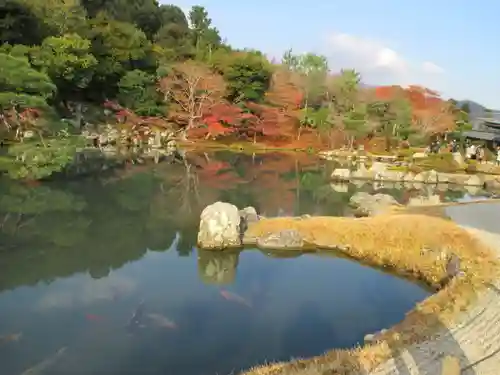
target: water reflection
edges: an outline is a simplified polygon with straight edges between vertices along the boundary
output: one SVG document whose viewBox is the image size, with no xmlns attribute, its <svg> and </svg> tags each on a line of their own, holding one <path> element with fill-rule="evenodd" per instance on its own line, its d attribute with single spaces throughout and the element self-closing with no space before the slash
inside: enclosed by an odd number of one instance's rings
<svg viewBox="0 0 500 375">
<path fill-rule="evenodd" d="M 230 284 L 234 282 L 239 259 L 239 252 L 226 252 L 218 254 L 208 250 L 198 250 L 198 266 L 199 276 L 201 280 L 208 284 Z"/>
<path fill-rule="evenodd" d="M 101 374 L 164 373 L 205 374 L 226 373 L 260 363 L 270 358 L 281 360 L 294 356 L 314 355 L 333 347 L 348 347 L 360 342 L 365 334 L 393 324 L 404 317 L 404 313 L 428 295 L 426 291 L 413 284 L 342 258 L 304 255 L 288 259 L 268 256 L 256 250 L 247 250 L 239 253 L 197 252 L 188 257 L 180 257 L 175 251 L 158 252 L 148 251 L 139 262 L 130 263 L 100 279 L 94 279 L 88 274 L 78 274 L 29 288 L 20 288 L 0 294 L 0 331 L 23 331 L 23 339 L 14 345 L 0 347 L 0 358 L 7 374 L 15 374 L 53 354 L 62 347 L 69 348 L 51 369 L 53 374 Z M 144 311 L 134 330 L 128 330 L 131 314 L 144 302 Z"/>
<path fill-rule="evenodd" d="M 71 275 L 77 272 L 88 272 L 95 278 L 106 277 L 110 271 L 142 257 L 147 249 L 165 251 L 179 232 L 178 254 L 185 256 L 190 254 L 195 244 L 199 214 L 206 205 L 218 200 L 226 200 L 241 206 L 254 206 L 263 214 L 270 216 L 307 214 L 349 216 L 351 211 L 347 204 L 350 198 L 356 191 L 379 192 L 393 195 L 398 201 L 408 202 L 415 198 L 436 196 L 441 200 L 457 200 L 467 195 L 465 191 L 438 191 L 427 186 L 421 190 L 409 189 L 402 186 L 377 186 L 365 182 L 359 186 L 352 184 L 329 184 L 328 179 L 333 166 L 305 154 L 275 154 L 250 155 L 221 152 L 213 154 L 189 154 L 184 162 L 172 165 L 138 166 L 120 171 L 115 176 L 98 179 L 87 179 L 62 183 L 40 184 L 34 186 L 5 181 L 0 182 L 0 253 L 0 290 Z"/>
<path fill-rule="evenodd" d="M 354 346 L 366 334 L 394 324 L 417 302 L 428 294 L 419 286 L 345 259 L 276 252 L 265 254 L 255 250 L 218 253 L 195 250 L 200 211 L 215 200 L 229 201 L 241 207 L 252 206 L 269 216 L 309 214 L 316 215 L 351 215 L 348 200 L 357 191 L 378 191 L 393 195 L 401 203 L 430 192 L 393 186 L 378 187 L 368 184 L 358 187 L 353 184 L 333 188 L 328 181 L 332 166 L 304 154 L 276 154 L 250 155 L 226 153 L 189 154 L 183 163 L 133 167 L 107 177 L 28 185 L 5 181 L 0 182 L 0 335 L 22 332 L 21 340 L 0 346 L 1 375 L 18 374 L 36 364 L 52 358 L 63 346 L 68 348 L 49 368 L 52 374 L 89 374 L 176 373 L 189 375 L 227 373 L 265 361 L 319 354 L 328 348 Z M 144 301 L 144 319 L 131 334 L 126 328 L 140 301 Z M 443 199 L 461 199 L 466 192 L 433 192 Z"/>
</svg>

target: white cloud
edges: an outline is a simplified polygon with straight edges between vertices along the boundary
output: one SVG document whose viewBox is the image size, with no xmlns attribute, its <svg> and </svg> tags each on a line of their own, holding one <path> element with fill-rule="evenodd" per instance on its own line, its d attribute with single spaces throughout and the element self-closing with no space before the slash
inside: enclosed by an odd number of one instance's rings
<svg viewBox="0 0 500 375">
<path fill-rule="evenodd" d="M 423 63 L 422 62 L 422 67 L 423 71 L 428 73 L 435 74 L 441 74 L 445 72 L 443 68 L 439 66 L 434 63 L 427 61 Z"/>
<path fill-rule="evenodd" d="M 133 280 L 119 276 L 113 275 L 106 278 L 97 280 L 88 278 L 81 280 L 62 280 L 58 285 L 52 284 L 48 291 L 36 302 L 36 310 L 44 310 L 61 308 L 65 309 L 91 305 L 97 302 L 102 301 L 111 300 L 119 296 L 129 294 L 135 291 L 137 286 Z"/>
<path fill-rule="evenodd" d="M 334 33 L 328 36 L 326 45 L 322 51 L 329 59 L 330 65 L 333 71 L 337 71 L 343 68 L 355 69 L 361 73 L 365 83 L 382 85 L 389 84 L 394 84 L 406 86 L 412 84 L 421 85 L 438 90 L 444 90 L 444 76 L 445 70 L 431 61 L 418 62 L 407 58 L 394 49 L 382 42 L 377 40 L 344 33 Z"/>
</svg>

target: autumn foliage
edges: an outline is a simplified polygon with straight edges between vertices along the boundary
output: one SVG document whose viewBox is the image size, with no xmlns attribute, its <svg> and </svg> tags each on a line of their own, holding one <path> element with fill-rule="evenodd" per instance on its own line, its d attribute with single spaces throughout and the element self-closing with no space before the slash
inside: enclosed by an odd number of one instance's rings
<svg viewBox="0 0 500 375">
<path fill-rule="evenodd" d="M 208 67 L 198 62 L 192 61 L 187 61 L 175 65 L 172 72 L 160 80 L 159 86 L 161 91 L 164 95 L 166 102 L 171 101 L 172 105 L 170 114 L 170 118 L 179 124 L 184 125 L 186 132 L 200 125 L 202 120 L 212 109 L 216 105 L 222 102 L 226 89 L 226 85 L 222 76 L 208 69 Z"/>
<path fill-rule="evenodd" d="M 159 81 L 159 90 L 164 96 L 165 101 L 170 103 L 168 121 L 177 124 L 183 131 L 184 137 L 189 138 L 219 139 L 225 137 L 263 142 L 290 142 L 298 140 L 297 133 L 304 133 L 306 138 L 301 142 L 308 146 L 312 139 L 324 141 L 324 134 L 328 135 L 328 141 L 331 145 L 333 134 L 346 131 L 345 127 L 338 124 L 345 116 L 341 113 L 344 107 L 349 108 L 351 102 L 356 105 L 402 101 L 409 103 L 411 110 L 411 127 L 417 132 L 425 136 L 442 133 L 455 129 L 455 117 L 449 102 L 442 100 L 436 92 L 420 86 L 410 86 L 406 88 L 398 86 L 383 86 L 373 89 L 357 88 L 346 93 L 346 87 L 318 88 L 316 95 L 316 107 L 323 100 L 323 108 L 330 108 L 331 116 L 324 117 L 322 121 L 332 121 L 328 132 L 323 131 L 323 136 L 307 137 L 308 134 L 321 132 L 319 125 L 303 124 L 305 110 L 310 112 L 311 108 L 304 107 L 304 94 L 311 95 L 311 88 L 305 88 L 304 76 L 282 65 L 274 65 L 268 88 L 263 99 L 259 101 L 251 100 L 236 102 L 229 100 L 229 84 L 220 67 L 214 68 L 200 62 L 188 60 L 174 65 L 171 72 Z M 391 115 L 378 119 L 366 114 L 366 122 L 372 130 L 385 129 L 383 124 Z M 329 75 L 323 85 L 327 87 L 333 76 Z M 356 73 L 351 73 L 350 77 L 356 77 Z M 346 100 L 339 96 L 348 95 Z"/>
<path fill-rule="evenodd" d="M 399 86 L 382 86 L 375 89 L 377 98 L 384 100 L 394 100 L 398 98 L 403 98 L 409 101 L 412 109 L 412 124 L 416 130 L 428 135 L 443 133 L 455 129 L 455 121 L 453 109 L 448 101 L 441 99 L 438 93 L 427 88 L 419 86 L 410 86 L 406 89 Z"/>
</svg>

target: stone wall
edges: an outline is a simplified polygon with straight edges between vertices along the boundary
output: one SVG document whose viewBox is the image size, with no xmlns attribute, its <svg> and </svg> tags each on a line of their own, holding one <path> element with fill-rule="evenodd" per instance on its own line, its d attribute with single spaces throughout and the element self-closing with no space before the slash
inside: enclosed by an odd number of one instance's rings
<svg viewBox="0 0 500 375">
<path fill-rule="evenodd" d="M 337 168 L 332 172 L 331 179 L 335 181 L 346 181 L 363 180 L 395 182 L 414 184 L 427 184 L 448 186 L 451 185 L 468 186 L 485 187 L 489 189 L 500 189 L 500 175 L 453 173 L 438 172 L 434 170 L 426 171 L 416 174 L 410 171 L 394 169 L 390 169 L 386 163 L 375 162 L 368 170 L 363 163 L 359 163 L 357 169 L 353 170 L 346 168 Z"/>
</svg>

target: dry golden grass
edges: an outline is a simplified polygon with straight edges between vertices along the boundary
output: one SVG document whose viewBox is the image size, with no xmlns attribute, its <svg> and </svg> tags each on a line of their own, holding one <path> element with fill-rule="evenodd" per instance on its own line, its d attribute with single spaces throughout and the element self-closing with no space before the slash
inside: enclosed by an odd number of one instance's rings
<svg viewBox="0 0 500 375">
<path fill-rule="evenodd" d="M 421 215 L 398 214 L 356 219 L 335 217 L 313 217 L 305 219 L 289 218 L 265 219 L 251 225 L 246 234 L 255 237 L 286 229 L 296 229 L 303 235 L 308 248 L 331 249 L 338 247 L 349 256 L 374 265 L 394 268 L 432 285 L 441 281 L 446 276 L 445 267 L 448 255 L 455 253 L 461 260 L 461 270 L 465 272 L 464 276 L 454 279 L 446 286 L 416 306 L 414 310 L 409 312 L 404 320 L 379 337 L 377 343 L 350 350 L 334 350 L 313 358 L 257 367 L 246 371 L 244 375 L 271 375 L 295 373 L 299 369 L 304 370 L 304 375 L 308 373 L 307 369 L 328 370 L 328 374 L 349 374 L 362 370 L 369 371 L 396 355 L 395 351 L 430 337 L 437 331 L 452 324 L 458 313 L 465 310 L 485 285 L 499 275 L 500 265 L 494 252 L 466 231 L 452 222 L 440 218 Z"/>
</svg>

